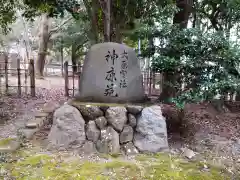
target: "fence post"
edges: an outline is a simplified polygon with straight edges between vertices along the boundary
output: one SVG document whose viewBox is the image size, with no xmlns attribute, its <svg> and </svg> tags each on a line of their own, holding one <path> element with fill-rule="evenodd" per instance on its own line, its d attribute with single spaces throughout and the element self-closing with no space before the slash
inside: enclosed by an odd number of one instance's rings
<svg viewBox="0 0 240 180">
<path fill-rule="evenodd" d="M 78 66 L 78 93 L 79 91 L 80 87 L 80 83 L 81 69 L 81 63 L 79 61 Z"/>
<path fill-rule="evenodd" d="M 150 68 L 149 77 L 149 90 L 148 88 L 149 92 L 148 93 L 150 97 L 152 94 L 152 71 Z"/>
<path fill-rule="evenodd" d="M 74 66 L 72 70 L 74 70 L 72 72 L 72 76 L 73 84 L 72 82 L 73 86 L 72 85 L 73 89 L 72 87 L 73 90 L 72 91 L 73 95 L 72 93 L 73 97 L 75 94 L 75 78 L 76 70 L 77 66 L 76 65 L 72 65 Z"/>
<path fill-rule="evenodd" d="M 17 58 L 17 70 L 18 84 L 18 93 L 17 93 L 20 98 L 21 95 L 21 74 L 20 70 L 21 72 L 20 65 L 20 58 Z"/>
<path fill-rule="evenodd" d="M 25 57 L 24 59 L 24 81 L 25 91 L 26 95 L 28 91 L 27 81 L 28 77 L 28 73 L 29 73 L 27 69 L 27 63 L 25 62 L 28 62 L 28 58 L 27 61 Z"/>
<path fill-rule="evenodd" d="M 30 73 L 30 80 L 31 94 L 32 97 L 35 97 L 35 75 L 34 60 L 32 59 L 30 59 L 30 64 L 29 64 L 30 66 L 29 71 L 30 69 L 29 75 Z"/>
<path fill-rule="evenodd" d="M 8 94 L 8 86 L 9 88 L 8 83 L 8 57 L 6 53 L 4 53 L 5 59 L 5 93 Z"/>
<path fill-rule="evenodd" d="M 64 62 L 64 72 L 65 86 L 65 96 L 68 97 L 69 95 L 69 81 L 68 77 L 69 79 L 68 74 L 68 61 Z"/>
<path fill-rule="evenodd" d="M 0 96 L 2 93 L 2 78 L 3 74 L 2 73 L 2 63 L 0 61 Z"/>
<path fill-rule="evenodd" d="M 152 73 L 152 87 L 154 91 L 156 88 L 156 72 L 154 70 Z"/>
</svg>

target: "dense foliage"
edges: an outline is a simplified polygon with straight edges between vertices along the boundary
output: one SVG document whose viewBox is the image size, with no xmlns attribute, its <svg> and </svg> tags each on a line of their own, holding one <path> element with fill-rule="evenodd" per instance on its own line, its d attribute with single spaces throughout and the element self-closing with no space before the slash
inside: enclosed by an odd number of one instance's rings
<svg viewBox="0 0 240 180">
<path fill-rule="evenodd" d="M 0 9 L 0 24 L 1 26 L 0 31 L 1 29 L 2 33 L 7 34 L 5 33 L 9 32 L 9 24 L 13 22 L 14 22 L 15 18 L 16 18 L 15 13 L 15 3 L 17 3 L 13 0 L 9 0 L 5 1 L 6 0 L 1 0 L 0 3 L 1 4 Z"/>
<path fill-rule="evenodd" d="M 217 32 L 213 33 L 203 33 L 199 30 L 195 29 L 186 29 L 182 31 L 177 31 L 173 37 L 171 32 L 168 37 L 165 33 L 164 37 L 171 43 L 165 48 L 156 48 L 156 55 L 154 56 L 152 65 L 154 71 L 165 73 L 166 72 L 178 75 L 179 80 L 174 82 L 169 82 L 171 86 L 175 87 L 177 92 L 175 98 L 182 101 L 188 100 L 193 101 L 210 100 L 218 95 L 225 95 L 228 93 L 233 93 L 240 90 L 240 85 L 238 68 L 240 61 L 239 47 L 229 42 L 222 34 Z M 184 87 L 180 88 L 183 83 Z"/>
<path fill-rule="evenodd" d="M 137 30 L 137 36 L 149 40 L 149 45 L 144 47 L 142 56 L 151 59 L 153 71 L 162 73 L 164 80 L 162 96 L 159 97 L 161 101 L 176 103 L 182 107 L 187 102 L 196 102 L 212 99 L 218 97 L 225 99 L 228 95 L 232 95 L 240 92 L 239 70 L 240 60 L 238 36 L 239 7 L 240 1 L 192 1 L 193 5 L 185 0 L 182 4 L 172 4 L 156 10 L 157 17 L 152 15 L 149 19 L 145 18 L 141 21 L 143 25 L 142 28 Z M 185 21 L 188 21 L 188 26 L 180 24 Z M 154 40 L 159 43 L 151 43 Z M 154 18 L 154 24 L 152 21 Z"/>
</svg>

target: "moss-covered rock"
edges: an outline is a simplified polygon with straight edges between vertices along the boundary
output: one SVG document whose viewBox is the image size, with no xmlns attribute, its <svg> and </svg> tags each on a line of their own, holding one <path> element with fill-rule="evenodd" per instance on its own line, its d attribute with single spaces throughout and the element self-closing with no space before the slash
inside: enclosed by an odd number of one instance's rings
<svg viewBox="0 0 240 180">
<path fill-rule="evenodd" d="M 12 141 L 17 140 L 14 138 L 3 138 L 5 139 L 0 139 L 0 146 L 5 146 L 9 145 Z"/>
<path fill-rule="evenodd" d="M 12 152 L 16 150 L 20 147 L 20 143 L 17 139 L 13 138 L 8 138 L 4 139 L 1 139 L 0 142 L 0 153 Z"/>
</svg>

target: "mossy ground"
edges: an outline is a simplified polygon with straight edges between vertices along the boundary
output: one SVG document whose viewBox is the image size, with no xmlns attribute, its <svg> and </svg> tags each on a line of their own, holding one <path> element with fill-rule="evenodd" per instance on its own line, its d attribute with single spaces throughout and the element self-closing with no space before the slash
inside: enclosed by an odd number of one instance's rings
<svg viewBox="0 0 240 180">
<path fill-rule="evenodd" d="M 4 139 L 0 139 L 0 145 L 1 147 L 4 146 L 10 145 L 11 142 L 17 139 L 11 138 L 6 138 Z"/>
<path fill-rule="evenodd" d="M 137 155 L 134 159 L 128 160 L 119 156 L 118 157 L 106 156 L 107 161 L 99 160 L 101 161 L 95 161 L 83 160 L 79 158 L 72 158 L 67 160 L 66 156 L 59 154 L 38 153 L 29 149 L 25 150 L 20 150 L 16 153 L 11 155 L 16 157 L 17 161 L 0 164 L 1 171 L 3 169 L 9 173 L 8 176 L 19 180 L 38 180 L 43 179 L 68 180 L 72 179 L 77 180 L 87 180 L 91 179 L 98 180 L 113 180 L 111 179 L 122 180 L 128 179 L 137 180 L 224 180 L 231 179 L 231 176 L 225 170 L 201 163 L 202 162 L 189 162 L 176 156 L 170 156 L 166 154 L 144 155 Z M 5 176 L 0 174 L 0 179 Z"/>
</svg>

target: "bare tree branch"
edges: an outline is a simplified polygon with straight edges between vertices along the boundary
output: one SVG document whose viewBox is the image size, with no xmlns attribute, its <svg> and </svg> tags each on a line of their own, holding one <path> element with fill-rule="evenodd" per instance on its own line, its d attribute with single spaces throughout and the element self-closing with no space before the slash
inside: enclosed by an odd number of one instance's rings
<svg viewBox="0 0 240 180">
<path fill-rule="evenodd" d="M 49 33 L 49 37 L 53 34 L 58 32 L 61 28 L 63 26 L 69 22 L 69 21 L 73 19 L 73 17 L 71 17 L 69 18 L 64 21 L 58 26 L 57 27 L 50 30 Z"/>
</svg>

